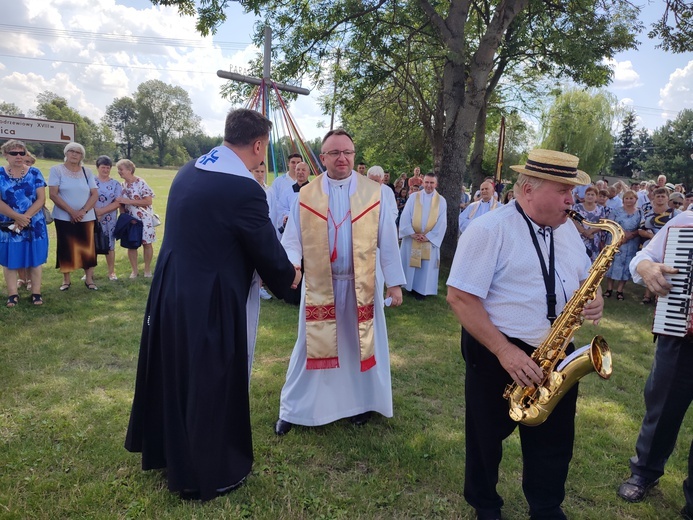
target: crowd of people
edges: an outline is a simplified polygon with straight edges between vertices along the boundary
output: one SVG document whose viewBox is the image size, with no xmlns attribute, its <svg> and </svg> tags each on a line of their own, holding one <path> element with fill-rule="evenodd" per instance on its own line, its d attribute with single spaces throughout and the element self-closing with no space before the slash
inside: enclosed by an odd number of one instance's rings
<svg viewBox="0 0 693 520">
<path fill-rule="evenodd" d="M 105 155 L 96 159 L 97 177 L 83 165 L 84 149 L 76 142 L 65 146 L 65 163 L 52 167 L 47 184 L 40 171 L 24 162 L 29 152 L 20 141 L 9 141 L 1 148 L 9 167 L 0 168 L 0 257 L 9 293 L 7 307 L 17 306 L 21 268 L 35 305 L 41 305 L 41 267 L 48 255 L 45 185 L 49 187 L 57 238 L 57 265 L 64 277 L 60 290 L 70 289 L 72 271 L 83 269 L 86 288 L 94 290 L 94 222 L 109 234 L 108 278 L 116 281 L 114 257 L 117 211 L 141 223 L 145 277 L 153 277 L 145 312 L 134 395 L 125 448 L 141 454 L 143 470 L 164 468 L 169 489 L 185 499 L 209 500 L 238 488 L 250 474 L 253 460 L 249 389 L 261 300 L 275 296 L 298 306 L 298 332 L 279 399 L 275 435 L 287 435 L 294 427 L 311 428 L 344 419 L 361 427 L 377 414 L 388 419 L 394 415 L 385 307 L 401 306 L 405 290 L 418 302 L 437 294 L 441 245 L 447 229 L 447 201 L 437 192 L 438 176 L 415 169 L 412 177 L 402 174 L 393 182 L 381 166 L 354 165 L 356 146 L 346 130 L 332 130 L 323 137 L 320 158 L 326 170 L 311 179 L 312 164 L 297 152 L 288 159 L 288 171 L 268 187 L 264 162 L 272 123 L 254 110 L 236 109 L 227 114 L 223 144 L 181 168 L 170 187 L 167 227 L 155 270 L 151 270 L 156 221 L 151 205 L 154 194 L 127 159 L 115 164 L 123 184 L 110 179 L 112 160 Z M 573 450 L 578 383 L 568 388 L 542 424 L 529 426 L 510 415 L 504 390 L 513 383 L 527 390 L 546 383 L 545 367 L 533 357 L 612 237 L 588 223 L 611 218 L 624 229 L 624 238 L 600 288 L 579 309 L 584 320 L 599 323 L 606 298 L 624 299 L 625 284 L 631 279 L 648 287 L 642 304 L 669 292 L 672 269 L 663 264 L 663 230 L 672 225 L 693 226 L 692 194 L 661 176 L 653 183 L 591 182 L 574 155 L 548 150 L 531 150 L 525 164 L 511 167 L 519 175 L 513 186 L 486 178 L 472 196 L 463 186 L 459 202 L 459 240 L 447 283 L 447 301 L 462 327 L 461 350 L 465 365 L 465 498 L 480 519 L 500 519 L 503 501 L 497 490 L 503 441 L 518 428 L 522 451 L 522 487 L 532 519 L 565 519 L 562 507 Z M 686 410 L 693 399 L 693 381 L 688 374 L 690 340 L 660 335 L 654 366 L 645 387 L 646 410 L 628 478 L 617 491 L 628 502 L 642 501 L 664 472 Z M 693 518 L 693 465 L 684 486 L 684 518 Z M 137 249 L 128 251 L 132 278 L 138 276 Z M 576 350 L 569 337 L 564 345 L 567 356 Z M 569 218 L 567 209 L 585 217 L 580 223 Z M 199 226 L 199 211 L 205 209 L 205 226 Z"/>
<path fill-rule="evenodd" d="M 96 160 L 97 176 L 84 164 L 85 148 L 77 142 L 71 142 L 64 147 L 64 162 L 50 168 L 47 182 L 39 169 L 34 166 L 36 160 L 23 141 L 12 139 L 2 145 L 1 152 L 9 165 L 0 167 L 0 258 L 8 293 L 6 307 L 11 308 L 19 305 L 19 289 L 24 286 L 30 293 L 30 300 L 33 305 L 40 305 L 44 303 L 41 291 L 42 268 L 48 257 L 48 223 L 54 222 L 56 241 L 56 267 L 62 275 L 61 291 L 68 291 L 72 285 L 71 273 L 82 269 L 85 288 L 94 291 L 98 289 L 94 279 L 94 268 L 97 264 L 97 250 L 95 244 L 95 233 L 103 233 L 108 244 L 106 250 L 101 252 L 106 258 L 109 280 L 118 280 L 115 270 L 115 251 L 118 214 L 144 223 L 141 241 L 144 253 L 144 277 L 152 277 L 153 243 L 156 237 L 152 204 L 153 192 L 143 179 L 134 175 L 136 165 L 128 159 L 119 160 L 115 166 L 123 180 L 122 184 L 109 177 L 114 162 L 107 156 L 101 156 Z M 128 255 L 131 267 L 130 279 L 138 277 L 137 248 L 128 247 Z M 53 207 L 50 211 L 46 205 L 46 185 Z"/>
</svg>

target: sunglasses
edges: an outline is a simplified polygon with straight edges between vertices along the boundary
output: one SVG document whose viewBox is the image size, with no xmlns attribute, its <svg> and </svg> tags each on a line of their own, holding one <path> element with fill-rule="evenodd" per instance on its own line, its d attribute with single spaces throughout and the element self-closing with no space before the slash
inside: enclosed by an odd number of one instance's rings
<svg viewBox="0 0 693 520">
<path fill-rule="evenodd" d="M 6 153 L 11 156 L 24 156 L 26 155 L 26 151 L 10 151 Z"/>
</svg>

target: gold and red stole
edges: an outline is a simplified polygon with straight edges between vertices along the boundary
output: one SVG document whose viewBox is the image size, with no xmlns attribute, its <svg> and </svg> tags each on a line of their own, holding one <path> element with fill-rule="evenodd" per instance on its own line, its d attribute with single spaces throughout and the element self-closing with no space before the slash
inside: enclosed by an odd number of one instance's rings
<svg viewBox="0 0 693 520">
<path fill-rule="evenodd" d="M 416 194 L 412 219 L 412 227 L 416 233 L 426 234 L 432 230 L 438 219 L 440 196 L 436 190 L 433 195 L 429 212 L 425 228 L 423 226 L 423 204 L 421 200 L 423 191 Z M 416 240 L 412 240 L 412 245 L 409 267 L 420 268 L 422 260 L 430 260 L 431 242 L 420 242 Z"/>
<path fill-rule="evenodd" d="M 323 173 L 299 191 L 299 213 L 302 242 L 305 294 L 307 369 L 319 369 L 338 368 L 336 316 L 328 235 L 328 218 L 329 196 L 323 190 Z M 356 175 L 356 190 L 350 197 L 350 221 L 352 232 L 354 277 L 357 306 L 361 371 L 366 371 L 375 365 L 374 318 L 376 255 L 380 208 L 380 185 L 360 175 Z"/>
</svg>

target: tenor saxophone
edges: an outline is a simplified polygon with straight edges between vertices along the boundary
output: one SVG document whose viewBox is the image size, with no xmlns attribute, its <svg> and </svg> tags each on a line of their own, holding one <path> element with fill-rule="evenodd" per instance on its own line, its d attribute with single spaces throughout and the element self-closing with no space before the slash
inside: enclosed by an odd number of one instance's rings
<svg viewBox="0 0 693 520">
<path fill-rule="evenodd" d="M 541 368 L 543 375 L 541 382 L 534 387 L 523 387 L 514 382 L 506 387 L 503 397 L 509 401 L 509 415 L 513 420 L 529 426 L 535 426 L 544 422 L 567 391 L 585 375 L 594 371 L 603 379 L 608 379 L 612 372 L 611 353 L 607 343 L 601 335 L 595 336 L 590 344 L 579 349 L 566 358 L 565 351 L 583 321 L 582 311 L 587 302 L 594 299 L 599 285 L 610 266 L 624 237 L 624 232 L 620 225 L 611 220 L 601 219 L 597 222 L 587 222 L 578 212 L 567 210 L 568 216 L 579 222 L 611 233 L 611 243 L 605 246 L 594 262 L 586 279 L 569 300 L 561 313 L 554 322 L 545 340 L 533 352 L 531 358 Z"/>
</svg>

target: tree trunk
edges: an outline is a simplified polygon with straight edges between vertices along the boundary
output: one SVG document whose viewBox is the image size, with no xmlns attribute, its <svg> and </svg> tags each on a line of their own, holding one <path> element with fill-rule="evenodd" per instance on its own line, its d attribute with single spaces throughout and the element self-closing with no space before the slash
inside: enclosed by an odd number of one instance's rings
<svg viewBox="0 0 693 520">
<path fill-rule="evenodd" d="M 513 20 L 528 4 L 529 0 L 506 0 L 500 2 L 475 52 L 471 56 L 467 55 L 464 42 L 464 33 L 459 31 L 459 19 L 467 20 L 468 2 L 452 3 L 449 18 L 443 23 L 434 17 L 433 22 L 437 24 L 449 49 L 448 60 L 444 68 L 444 105 L 446 121 L 446 128 L 439 185 L 441 194 L 447 199 L 447 230 L 441 249 L 441 256 L 444 262 L 451 262 L 456 250 L 459 224 L 459 201 L 462 181 L 466 170 L 466 162 L 478 117 L 481 110 L 486 106 L 488 93 L 490 88 L 489 82 L 494 65 L 494 57 L 506 31 Z"/>
<path fill-rule="evenodd" d="M 469 177 L 471 177 L 472 187 L 469 194 L 472 195 L 478 189 L 485 176 L 483 174 L 483 154 L 485 146 L 486 122 L 488 107 L 486 102 L 482 107 L 477 117 L 473 149 L 469 164 Z"/>
</svg>

